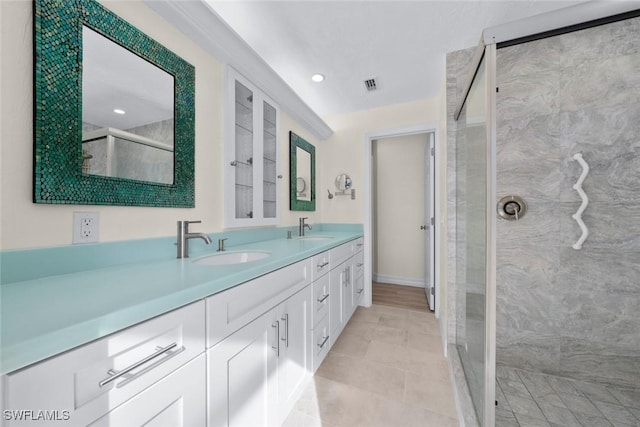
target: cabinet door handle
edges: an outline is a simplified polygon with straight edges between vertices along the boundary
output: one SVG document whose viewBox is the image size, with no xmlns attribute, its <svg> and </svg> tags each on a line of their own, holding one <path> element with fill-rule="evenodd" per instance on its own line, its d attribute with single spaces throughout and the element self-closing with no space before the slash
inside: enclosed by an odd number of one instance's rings
<svg viewBox="0 0 640 427">
<path fill-rule="evenodd" d="M 316 300 L 320 303 L 324 303 L 324 302 L 329 296 L 329 294 L 326 294 L 324 295 L 319 299 Z"/>
<path fill-rule="evenodd" d="M 165 347 L 158 347 L 156 352 L 135 363 L 120 371 L 115 371 L 111 368 L 108 372 L 109 376 L 99 382 L 99 387 L 102 387 L 125 375 L 139 367 L 164 354 L 177 347 L 177 343 L 175 342 Z"/>
<path fill-rule="evenodd" d="M 280 319 L 283 320 L 285 323 L 285 336 L 282 338 L 281 338 L 285 343 L 285 348 L 288 348 L 288 333 L 289 329 L 288 324 L 288 313 L 287 313 Z"/>
<path fill-rule="evenodd" d="M 327 266 L 328 264 L 329 266 L 329 262 L 328 261 L 321 264 L 318 264 L 317 267 L 319 268 L 323 268 Z"/>
<path fill-rule="evenodd" d="M 358 268 L 363 266 L 363 263 L 357 263 L 357 266 Z"/>
<path fill-rule="evenodd" d="M 322 349 L 326 343 L 329 338 L 328 334 L 327 336 L 323 337 L 323 338 L 322 342 L 318 344 L 318 347 Z"/>
<path fill-rule="evenodd" d="M 272 349 L 276 352 L 276 356 L 279 357 L 279 344 L 280 330 L 279 321 L 274 321 L 276 322 L 272 324 L 272 328 L 276 328 L 275 341 L 275 346 L 272 346 Z"/>
<path fill-rule="evenodd" d="M 363 294 L 361 293 L 365 290 L 363 288 L 361 289 L 359 289 L 357 293 L 359 294 Z"/>
<path fill-rule="evenodd" d="M 363 243 L 359 243 L 355 245 L 358 247 L 362 247 L 363 245 Z"/>
</svg>

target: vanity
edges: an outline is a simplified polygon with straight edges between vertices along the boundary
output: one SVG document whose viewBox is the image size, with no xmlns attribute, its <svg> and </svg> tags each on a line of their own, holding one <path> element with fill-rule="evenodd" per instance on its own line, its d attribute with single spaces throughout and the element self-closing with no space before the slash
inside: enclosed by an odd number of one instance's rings
<svg viewBox="0 0 640 427">
<path fill-rule="evenodd" d="M 299 238 L 281 238 L 239 245 L 221 254 L 260 252 L 270 255 L 246 263 L 210 264 L 202 261 L 221 256 L 215 252 L 201 253 L 193 257 L 116 266 L 2 285 L 3 324 L 1 377 L 3 426 L 42 425 L 43 420 L 58 420 L 66 425 L 168 425 L 177 426 L 278 425 L 284 420 L 362 299 L 364 287 L 362 268 L 362 233 L 358 231 L 322 231 Z"/>
</svg>

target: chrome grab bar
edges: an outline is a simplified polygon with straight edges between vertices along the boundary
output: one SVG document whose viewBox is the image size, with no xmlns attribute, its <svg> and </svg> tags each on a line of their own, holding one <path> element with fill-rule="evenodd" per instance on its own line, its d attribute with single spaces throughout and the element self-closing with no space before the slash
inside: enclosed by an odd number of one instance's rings
<svg viewBox="0 0 640 427">
<path fill-rule="evenodd" d="M 162 355 L 168 352 L 177 346 L 177 343 L 174 342 L 166 347 L 158 347 L 156 352 L 120 371 L 116 371 L 111 369 L 107 372 L 110 376 L 106 378 L 99 382 L 99 387 L 102 387 L 119 378 L 137 368 Z"/>
</svg>

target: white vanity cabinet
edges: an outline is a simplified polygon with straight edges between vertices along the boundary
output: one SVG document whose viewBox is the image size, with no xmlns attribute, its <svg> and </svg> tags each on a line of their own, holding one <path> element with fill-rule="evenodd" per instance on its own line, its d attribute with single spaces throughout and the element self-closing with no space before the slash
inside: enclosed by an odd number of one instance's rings
<svg viewBox="0 0 640 427">
<path fill-rule="evenodd" d="M 144 392 L 137 395 L 90 425 L 92 427 L 134 426 L 157 427 L 191 427 L 206 426 L 206 403 L 205 399 L 206 387 L 206 379 L 204 373 L 206 368 L 205 355 L 202 354 L 196 358 L 158 382 Z"/>
<path fill-rule="evenodd" d="M 5 426 L 43 425 L 41 420 L 21 421 L 6 418 L 6 411 L 19 410 L 59 411 L 55 417 L 66 417 L 65 426 L 107 425 L 143 424 L 148 421 L 165 419 L 176 420 L 175 425 L 205 425 L 205 388 L 201 379 L 203 360 L 197 362 L 197 356 L 204 352 L 204 302 L 200 301 L 147 321 L 7 375 L 3 377 Z M 122 424 L 114 420 L 131 420 L 142 420 L 139 424 L 133 421 Z M 136 418 L 127 418 L 134 413 Z M 191 410 L 189 414 L 183 412 L 187 409 Z"/>
<path fill-rule="evenodd" d="M 355 264 L 353 260 L 353 256 L 356 250 L 356 241 L 352 241 L 330 250 L 330 260 L 331 264 L 330 279 L 331 294 L 333 298 L 330 307 L 330 335 L 334 337 L 334 341 L 341 332 L 355 310 L 357 303 L 354 293 L 354 276 Z"/>
<path fill-rule="evenodd" d="M 331 280 L 329 254 L 329 250 L 318 255 L 314 256 L 313 262 L 314 270 L 312 310 L 312 321 L 313 327 L 312 336 L 312 346 L 311 350 L 313 371 L 315 372 L 326 356 L 331 345 L 330 336 L 330 310 L 332 298 L 331 293 Z"/>
<path fill-rule="evenodd" d="M 210 426 L 238 426 L 277 425 L 284 420 L 300 395 L 311 373 L 312 305 L 311 267 L 313 259 L 309 258 L 207 299 L 208 341 L 212 346 L 207 351 L 208 375 L 208 414 Z"/>
<path fill-rule="evenodd" d="M 207 351 L 207 410 L 209 427 L 229 426 L 233 427 L 256 426 L 276 426 L 278 419 L 278 359 L 277 350 L 279 343 L 279 335 L 276 311 L 272 309 L 251 322 L 212 348 Z"/>
<path fill-rule="evenodd" d="M 284 421 L 300 396 L 312 371 L 311 341 L 312 337 L 311 313 L 312 307 L 312 289 L 310 285 L 303 289 L 280 305 L 277 309 L 277 319 L 279 323 L 280 335 L 278 357 L 278 391 L 279 423 Z"/>
<path fill-rule="evenodd" d="M 353 259 L 354 261 L 354 272 L 353 274 L 355 278 L 354 282 L 353 291 L 354 292 L 353 296 L 354 310 L 364 299 L 364 262 L 363 239 L 361 238 L 356 240 L 355 245 L 355 249 L 356 253 Z"/>
</svg>

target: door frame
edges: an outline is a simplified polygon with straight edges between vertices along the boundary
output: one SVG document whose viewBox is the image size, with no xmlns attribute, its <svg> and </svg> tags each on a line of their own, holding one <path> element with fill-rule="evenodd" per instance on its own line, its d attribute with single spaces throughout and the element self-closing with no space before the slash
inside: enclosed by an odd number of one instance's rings
<svg viewBox="0 0 640 427">
<path fill-rule="evenodd" d="M 364 204 L 364 270 L 365 288 L 364 305 L 368 307 L 372 305 L 372 285 L 373 223 L 372 219 L 373 205 L 373 168 L 372 147 L 373 141 L 379 139 L 412 135 L 433 133 L 435 144 L 434 165 L 436 165 L 439 154 L 439 139 L 438 125 L 433 123 L 428 123 L 408 127 L 383 130 L 365 134 L 364 141 L 365 177 Z M 440 281 L 441 274 L 438 261 L 438 250 L 441 233 L 437 216 L 440 211 L 441 197 L 440 184 L 437 177 L 437 165 L 431 171 L 431 176 L 435 190 L 434 194 L 435 228 L 434 233 L 435 237 L 434 242 L 435 249 L 433 254 L 435 267 L 433 271 L 436 295 L 435 302 L 435 317 L 440 318 Z"/>
</svg>

